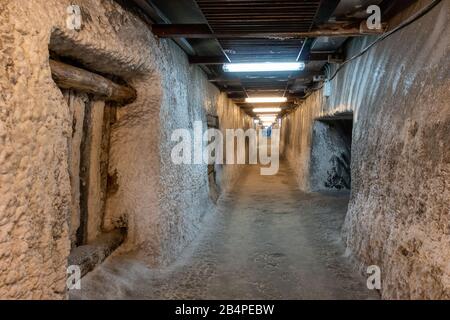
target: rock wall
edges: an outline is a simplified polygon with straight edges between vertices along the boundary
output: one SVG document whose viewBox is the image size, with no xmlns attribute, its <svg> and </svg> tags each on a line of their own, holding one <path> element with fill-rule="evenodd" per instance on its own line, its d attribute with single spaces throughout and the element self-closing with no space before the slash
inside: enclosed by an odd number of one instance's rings
<svg viewBox="0 0 450 320">
<path fill-rule="evenodd" d="M 332 82 L 332 95 L 328 98 L 324 97 L 321 91 L 315 92 L 292 113 L 283 119 L 282 136 L 282 151 L 295 171 L 301 188 L 310 190 L 310 176 L 313 125 L 316 118 L 344 112 L 353 112 L 354 118 L 351 168 L 352 188 L 350 203 L 344 227 L 344 237 L 349 250 L 360 261 L 361 266 L 378 265 L 382 273 L 382 297 L 388 299 L 425 299 L 429 298 L 450 299 L 450 169 L 450 1 L 442 1 L 432 12 L 374 47 L 370 52 L 347 65 Z M 347 57 L 356 54 L 373 41 L 374 36 L 352 40 L 347 47 Z M 392 27 L 430 2 L 419 1 L 414 6 L 389 21 Z"/>
<path fill-rule="evenodd" d="M 71 187 L 69 173 L 73 116 L 61 91 L 52 80 L 49 65 L 49 50 L 76 60 L 89 70 L 120 76 L 138 91 L 138 100 L 118 110 L 117 121 L 111 129 L 110 174 L 116 187 L 107 200 L 104 225 L 105 230 L 125 226 L 128 230 L 127 238 L 120 251 L 136 252 L 150 265 L 166 263 L 172 260 L 194 236 L 200 225 L 202 216 L 213 206 L 208 198 L 207 165 L 176 167 L 170 162 L 170 151 L 174 143 L 170 141 L 171 129 L 190 127 L 194 120 L 201 120 L 206 125 L 206 112 L 215 112 L 221 117 L 233 113 L 233 125 L 242 126 L 247 117 L 214 87 L 208 83 L 202 71 L 196 67 L 189 66 L 185 54 L 169 40 L 157 40 L 140 19 L 111 0 L 79 0 L 75 2 L 82 8 L 83 23 L 81 31 L 68 30 L 66 26 L 66 8 L 74 1 L 64 0 L 40 0 L 30 1 L 2 0 L 0 4 L 0 285 L 0 297 L 9 299 L 24 298 L 66 298 L 66 269 L 70 246 L 70 238 L 68 226 L 72 204 Z M 238 168 L 224 170 L 223 190 L 232 184 Z"/>
<path fill-rule="evenodd" d="M 321 116 L 322 101 L 322 97 L 321 93 L 315 92 L 293 112 L 283 118 L 280 133 L 281 137 L 280 142 L 280 156 L 286 158 L 296 175 L 300 189 L 307 191 L 311 191 L 311 158 L 312 150 L 313 128 L 315 119 Z"/>
<path fill-rule="evenodd" d="M 351 150 L 352 120 L 316 120 L 313 126 L 311 148 L 312 146 L 310 171 L 311 191 L 323 191 L 350 190 L 351 186 L 351 169 L 350 171 Z"/>
</svg>

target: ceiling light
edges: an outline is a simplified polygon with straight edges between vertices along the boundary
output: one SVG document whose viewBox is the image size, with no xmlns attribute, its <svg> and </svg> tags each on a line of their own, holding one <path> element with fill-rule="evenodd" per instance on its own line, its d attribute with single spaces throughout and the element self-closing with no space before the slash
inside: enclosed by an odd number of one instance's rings
<svg viewBox="0 0 450 320">
<path fill-rule="evenodd" d="M 282 111 L 281 110 L 281 108 L 254 108 L 253 111 L 255 113 L 278 112 Z"/>
<path fill-rule="evenodd" d="M 264 122 L 270 121 L 272 122 L 276 120 L 276 117 L 260 117 L 260 120 Z"/>
<path fill-rule="evenodd" d="M 246 98 L 245 101 L 247 103 L 282 103 L 287 102 L 287 98 L 285 97 L 257 97 L 253 98 Z"/>
<path fill-rule="evenodd" d="M 262 72 L 283 71 L 299 71 L 305 69 L 305 64 L 302 62 L 285 62 L 279 63 L 265 62 L 263 63 L 230 63 L 224 64 L 223 69 L 226 72 Z"/>
</svg>

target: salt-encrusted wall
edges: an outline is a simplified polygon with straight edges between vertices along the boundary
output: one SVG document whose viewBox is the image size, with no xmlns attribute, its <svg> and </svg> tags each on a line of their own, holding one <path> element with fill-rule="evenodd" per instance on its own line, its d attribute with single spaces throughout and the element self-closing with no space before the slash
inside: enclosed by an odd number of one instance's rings
<svg viewBox="0 0 450 320">
<path fill-rule="evenodd" d="M 377 265 L 381 268 L 383 298 L 427 298 L 450 299 L 450 61 L 450 1 L 443 1 L 431 13 L 374 47 L 369 53 L 346 66 L 332 82 L 332 96 L 324 99 L 321 92 L 314 93 L 293 113 L 283 120 L 283 142 L 284 154 L 298 174 L 299 186 L 308 190 L 312 130 L 315 117 L 353 110 L 354 118 L 352 153 L 352 192 L 344 229 L 344 237 L 349 249 L 364 266 Z M 349 43 L 347 56 L 351 56 L 372 42 L 375 38 L 360 38 Z M 425 5 L 429 1 L 419 1 L 415 5 L 392 20 L 389 24 L 394 25 Z"/>
<path fill-rule="evenodd" d="M 312 139 L 311 144 L 310 185 L 312 191 L 331 191 L 342 190 L 346 191 L 350 190 L 351 184 L 350 166 L 351 156 L 352 119 L 348 120 L 316 120 L 313 126 Z"/>
<path fill-rule="evenodd" d="M 35 0 L 31 1 L 3 0 L 0 4 L 0 283 L 0 298 L 66 298 L 66 269 L 70 246 L 68 224 L 72 204 L 69 171 L 69 138 L 72 134 L 72 114 L 61 91 L 52 80 L 48 61 L 50 49 L 59 55 L 71 57 L 93 71 L 120 76 L 137 90 L 139 96 L 135 102 L 118 110 L 117 121 L 112 129 L 110 160 L 110 174 L 114 181 L 114 188 L 107 202 L 104 229 L 127 226 L 129 233 L 121 251 L 136 251 L 149 265 L 170 262 L 194 236 L 202 217 L 212 205 L 208 198 L 207 173 L 206 165 L 177 167 L 170 162 L 170 151 L 173 144 L 170 140 L 171 129 L 190 127 L 195 120 L 206 122 L 206 112 L 217 112 L 220 116 L 226 107 L 234 111 L 236 127 L 244 122 L 246 116 L 219 94 L 218 90 L 207 82 L 204 74 L 196 67 L 189 66 L 185 54 L 170 41 L 156 39 L 140 19 L 122 8 L 111 0 Z M 73 31 L 66 28 L 66 9 L 71 4 L 77 4 L 82 8 L 83 22 L 82 31 Z M 235 175 L 230 173 L 230 179 L 224 179 L 230 185 Z"/>
<path fill-rule="evenodd" d="M 226 129 L 241 128 L 245 131 L 246 130 L 253 127 L 253 118 L 246 116 L 242 116 L 242 112 L 239 108 L 235 108 L 233 101 L 229 99 L 225 93 L 221 93 L 219 97 L 216 112 L 219 119 L 219 125 L 222 132 L 226 132 Z M 227 165 L 216 165 L 217 177 L 217 181 L 222 192 L 224 193 L 233 187 L 234 183 L 238 178 L 242 172 L 241 170 L 244 165 L 243 164 Z M 224 139 L 224 143 L 226 143 L 226 139 Z M 248 155 L 248 150 L 246 150 L 246 151 Z"/>
<path fill-rule="evenodd" d="M 159 124 L 159 154 L 155 152 L 153 146 L 145 146 L 151 140 L 135 124 L 126 125 L 119 123 L 113 131 L 112 162 L 111 171 L 125 172 L 119 191 L 111 197 L 108 204 L 107 219 L 110 229 L 119 226 L 123 223 L 133 230 L 122 249 L 133 251 L 142 256 L 152 265 L 166 264 L 172 261 L 193 238 L 199 230 L 203 216 L 215 209 L 209 197 L 207 168 L 207 164 L 174 164 L 171 160 L 172 149 L 179 141 L 171 141 L 172 133 L 177 129 L 186 129 L 190 130 L 193 146 L 195 122 L 202 121 L 202 131 L 207 129 L 206 114 L 218 116 L 221 129 L 230 128 L 242 128 L 251 119 L 215 87 L 208 82 L 203 72 L 197 67 L 189 65 L 185 54 L 173 43 L 164 41 L 165 45 L 157 56 L 160 60 L 162 96 L 155 95 L 154 99 L 160 99 Z M 238 165 L 223 170 L 224 177 L 219 188 L 225 191 L 232 186 L 237 177 Z M 154 204 L 159 204 L 159 214 L 147 214 L 155 211 Z M 144 186 L 155 185 L 156 193 Z M 192 147 L 192 161 L 195 154 Z M 153 171 L 159 166 L 159 173 Z M 151 125 L 147 130 L 153 130 Z"/>
</svg>

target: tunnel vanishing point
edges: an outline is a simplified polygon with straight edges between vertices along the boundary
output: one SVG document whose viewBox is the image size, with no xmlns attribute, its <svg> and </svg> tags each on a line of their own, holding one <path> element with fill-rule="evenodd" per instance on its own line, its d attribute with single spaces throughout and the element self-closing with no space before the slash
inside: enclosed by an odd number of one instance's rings
<svg viewBox="0 0 450 320">
<path fill-rule="evenodd" d="M 292 1 L 252 0 L 132 0 L 0 0 L 0 299 L 450 299 L 450 0 L 329 0 Z"/>
</svg>

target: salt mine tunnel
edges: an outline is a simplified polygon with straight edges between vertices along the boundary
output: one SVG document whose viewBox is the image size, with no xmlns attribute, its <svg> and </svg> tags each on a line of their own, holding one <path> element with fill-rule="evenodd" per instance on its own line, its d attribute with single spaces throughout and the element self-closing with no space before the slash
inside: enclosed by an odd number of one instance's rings
<svg viewBox="0 0 450 320">
<path fill-rule="evenodd" d="M 184 300 L 411 299 L 450 300 L 450 0 L 419 0 L 131 0 L 0 0 L 0 298 L 10 300 L 68 300 L 113 299 Z"/>
</svg>

